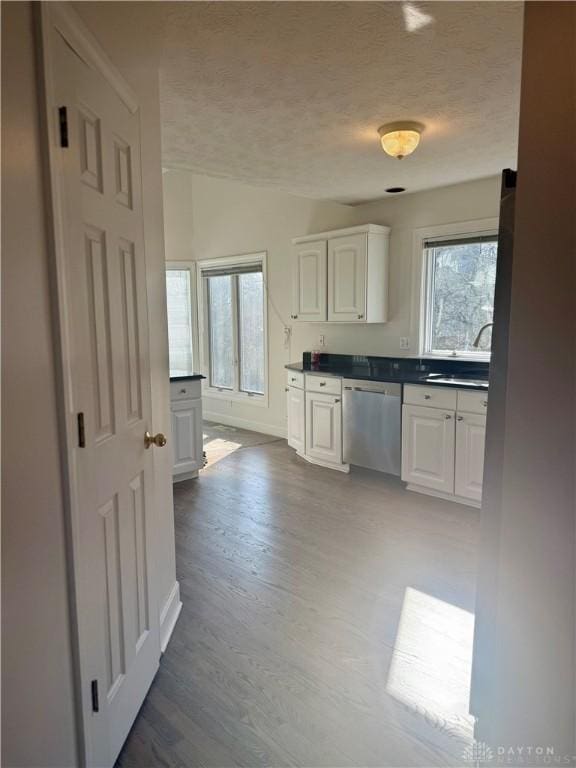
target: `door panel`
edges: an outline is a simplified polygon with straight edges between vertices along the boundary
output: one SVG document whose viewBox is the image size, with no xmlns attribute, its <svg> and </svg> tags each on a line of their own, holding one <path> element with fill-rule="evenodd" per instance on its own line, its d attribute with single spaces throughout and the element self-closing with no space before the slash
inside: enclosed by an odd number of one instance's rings
<svg viewBox="0 0 576 768">
<path fill-rule="evenodd" d="M 332 396 L 306 392 L 306 455 L 324 461 L 338 464 L 342 463 L 342 416 L 340 399 Z"/>
<path fill-rule="evenodd" d="M 420 406 L 403 405 L 402 439 L 402 480 L 448 493 L 454 493 L 454 454 L 455 446 L 454 413 Z"/>
<path fill-rule="evenodd" d="M 318 241 L 293 246 L 293 307 L 292 320 L 323 321 L 327 320 L 326 280 L 327 258 L 326 241 Z"/>
<path fill-rule="evenodd" d="M 139 373 L 138 320 L 138 302 L 136 284 L 137 267 L 134 244 L 121 238 L 119 242 L 119 251 L 122 297 L 122 308 L 125 357 L 126 383 L 126 417 L 129 422 L 140 420 L 142 416 L 142 404 L 141 383 Z"/>
<path fill-rule="evenodd" d="M 305 404 L 304 391 L 294 387 L 288 387 L 287 392 L 288 439 L 288 444 L 300 453 L 304 453 L 305 447 Z"/>
<path fill-rule="evenodd" d="M 157 598 L 151 575 L 155 534 L 153 466 L 153 450 L 144 449 L 144 432 L 152 431 L 147 303 L 140 168 L 139 114 L 130 112 L 109 84 L 79 58 L 57 33 L 53 32 L 54 66 L 56 106 L 66 105 L 69 143 L 59 154 L 65 228 L 63 235 L 67 298 L 66 320 L 71 352 L 69 420 L 70 442 L 75 445 L 73 468 L 78 516 L 75 553 L 78 587 L 81 683 L 88 766 L 112 766 L 157 670 L 160 652 Z M 84 414 L 85 446 L 77 445 L 77 413 Z M 92 711 L 91 685 L 99 689 L 99 712 Z"/>
<path fill-rule="evenodd" d="M 367 258 L 367 238 L 365 234 L 359 234 L 346 237 L 335 238 L 328 241 L 328 321 L 365 322 L 366 312 L 366 280 Z"/>
<path fill-rule="evenodd" d="M 481 501 L 483 480 L 486 416 L 467 414 L 459 414 L 456 423 L 456 454 L 455 477 L 455 494 L 477 501 Z"/>
</svg>

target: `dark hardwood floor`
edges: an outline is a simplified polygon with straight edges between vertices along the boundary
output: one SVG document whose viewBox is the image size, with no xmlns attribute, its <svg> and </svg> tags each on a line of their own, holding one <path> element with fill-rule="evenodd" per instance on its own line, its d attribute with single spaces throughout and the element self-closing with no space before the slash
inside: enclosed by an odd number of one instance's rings
<svg viewBox="0 0 576 768">
<path fill-rule="evenodd" d="M 209 441 L 223 439 L 237 449 L 212 452 L 213 463 L 195 480 L 175 485 L 176 550 L 183 609 L 159 671 L 118 762 L 118 766 L 252 767 L 263 766 L 404 766 L 463 765 L 463 751 L 472 739 L 472 720 L 467 711 L 470 680 L 478 511 L 405 491 L 398 480 L 359 468 L 347 475 L 306 464 L 283 441 L 237 430 L 208 429 Z"/>
</svg>

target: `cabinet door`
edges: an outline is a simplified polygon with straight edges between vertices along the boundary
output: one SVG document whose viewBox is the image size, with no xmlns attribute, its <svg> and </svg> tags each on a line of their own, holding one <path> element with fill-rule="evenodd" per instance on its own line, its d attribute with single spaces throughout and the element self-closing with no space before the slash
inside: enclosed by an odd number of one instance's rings
<svg viewBox="0 0 576 768">
<path fill-rule="evenodd" d="M 471 414 L 458 414 L 456 424 L 456 451 L 455 474 L 455 493 L 460 496 L 477 501 L 481 501 L 483 477 L 486 417 L 481 415 Z"/>
<path fill-rule="evenodd" d="M 201 468 L 203 460 L 202 404 L 201 398 L 193 400 L 172 402 L 171 407 L 172 435 L 173 465 L 173 476 L 185 473 L 192 472 Z"/>
<path fill-rule="evenodd" d="M 327 321 L 327 242 L 323 240 L 295 245 L 293 249 L 293 306 L 292 319 L 303 321 Z"/>
<path fill-rule="evenodd" d="M 305 399 L 303 390 L 293 387 L 287 387 L 287 394 L 288 435 L 288 444 L 299 452 L 304 454 L 305 446 Z"/>
<path fill-rule="evenodd" d="M 407 482 L 452 494 L 454 490 L 455 421 L 453 412 L 419 406 L 403 405 L 402 437 L 402 479 Z"/>
<path fill-rule="evenodd" d="M 329 395 L 306 392 L 306 455 L 325 462 L 338 464 L 342 463 L 342 408 L 340 398 Z"/>
<path fill-rule="evenodd" d="M 366 322 L 366 281 L 367 259 L 367 237 L 364 233 L 349 236 L 335 238 L 328 241 L 328 321 Z"/>
</svg>

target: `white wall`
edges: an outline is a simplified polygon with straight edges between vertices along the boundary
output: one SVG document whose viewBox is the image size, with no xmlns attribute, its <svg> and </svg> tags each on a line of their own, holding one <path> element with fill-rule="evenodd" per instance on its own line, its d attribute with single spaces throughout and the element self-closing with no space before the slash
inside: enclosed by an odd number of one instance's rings
<svg viewBox="0 0 576 768">
<path fill-rule="evenodd" d="M 269 306 L 270 396 L 268 408 L 206 398 L 205 411 L 211 418 L 283 435 L 285 428 L 284 363 L 301 359 L 303 352 L 318 347 L 318 336 L 324 333 L 328 352 L 385 355 L 416 354 L 416 350 L 401 353 L 398 342 L 401 336 L 414 337 L 411 321 L 413 230 L 421 227 L 497 216 L 499 207 L 499 178 L 495 177 L 353 207 L 303 198 L 225 180 L 196 175 L 186 171 L 169 170 L 164 173 L 165 239 L 167 260 L 195 260 L 263 250 L 268 251 L 268 276 L 271 295 L 285 323 L 291 324 L 291 278 L 290 263 L 291 239 L 296 236 L 362 223 L 386 224 L 392 227 L 391 243 L 390 292 L 391 315 L 388 323 L 368 326 L 294 323 L 290 351 L 283 348 L 282 324 Z"/>
<path fill-rule="evenodd" d="M 77 764 L 71 650 L 66 572 L 66 555 L 60 459 L 58 449 L 54 347 L 49 289 L 49 274 L 43 194 L 32 11 L 31 2 L 10 3 L 2 7 L 2 764 L 8 766 L 72 766 Z"/>
<path fill-rule="evenodd" d="M 66 555 L 55 377 L 54 336 L 51 327 L 50 270 L 44 198 L 32 3 L 20 2 L 2 7 L 2 477 L 2 764 L 9 766 L 36 766 L 65 768 L 78 765 L 66 570 Z M 150 315 L 153 416 L 153 431 L 170 431 L 160 141 L 160 125 L 157 62 L 148 54 L 144 37 L 132 34 L 133 27 L 122 19 L 122 4 L 80 3 L 75 7 L 138 94 L 141 112 L 145 238 Z M 157 506 L 158 582 L 161 603 L 165 604 L 175 585 L 175 565 L 170 451 L 157 451 L 154 456 L 156 485 L 162 504 Z"/>
<path fill-rule="evenodd" d="M 228 181 L 193 175 L 185 171 L 166 171 L 164 176 L 166 259 L 171 260 L 198 260 L 245 253 L 267 251 L 268 280 L 270 293 L 284 322 L 289 324 L 291 275 L 289 257 L 291 238 L 299 234 L 344 226 L 354 222 L 354 210 L 347 206 L 302 198 Z M 302 348 L 299 337 L 288 351 L 283 345 L 283 325 L 269 305 L 268 313 L 269 331 L 269 408 L 205 397 L 204 406 L 205 415 L 242 426 L 250 427 L 274 434 L 283 434 L 285 430 L 284 364 L 301 357 Z"/>
<path fill-rule="evenodd" d="M 481 566 L 495 571 L 490 579 L 481 578 L 478 600 L 478 620 L 485 623 L 476 661 L 477 672 L 484 675 L 479 725 L 479 737 L 494 745 L 538 745 L 553 748 L 556 764 L 573 762 L 575 742 L 575 537 L 575 355 L 576 180 L 574 77 L 576 70 L 576 3 L 568 3 L 526 2 L 524 35 L 517 184 L 505 402 L 493 404 L 505 410 L 499 503 L 485 511 Z M 543 761 L 528 757 L 524 765 L 541 765 Z"/>
<path fill-rule="evenodd" d="M 406 355 L 417 356 L 416 328 L 412 328 L 411 305 L 413 282 L 413 235 L 414 229 L 495 217 L 499 216 L 500 190 L 500 177 L 488 178 L 412 194 L 402 195 L 355 207 L 357 223 L 385 224 L 391 227 L 390 248 L 390 302 L 391 306 L 390 319 L 387 324 L 363 328 L 360 337 L 356 326 L 345 326 L 334 335 L 329 327 L 327 335 L 330 351 L 347 352 L 352 347 L 360 347 L 359 352 L 395 356 Z M 399 342 L 401 336 L 410 337 L 411 349 L 407 352 L 401 352 Z M 314 340 L 309 332 L 306 342 L 310 344 Z"/>
</svg>

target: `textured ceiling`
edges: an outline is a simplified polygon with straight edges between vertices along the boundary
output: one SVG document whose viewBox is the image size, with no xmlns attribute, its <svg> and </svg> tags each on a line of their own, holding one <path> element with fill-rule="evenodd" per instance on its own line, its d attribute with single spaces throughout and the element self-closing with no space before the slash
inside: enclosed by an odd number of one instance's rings
<svg viewBox="0 0 576 768">
<path fill-rule="evenodd" d="M 125 3 L 135 15 L 135 26 L 149 30 L 159 47 L 163 130 L 163 158 L 166 166 L 263 185 L 304 196 L 354 202 L 384 197 L 386 187 L 401 186 L 414 191 L 492 175 L 516 163 L 516 155 L 523 5 L 517 2 L 404 2 L 185 2 Z M 381 124 L 402 119 L 418 120 L 427 126 L 417 153 L 401 161 L 386 156 L 379 147 L 377 129 Z"/>
</svg>

